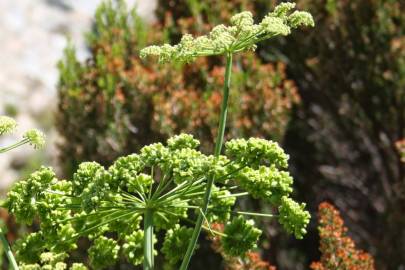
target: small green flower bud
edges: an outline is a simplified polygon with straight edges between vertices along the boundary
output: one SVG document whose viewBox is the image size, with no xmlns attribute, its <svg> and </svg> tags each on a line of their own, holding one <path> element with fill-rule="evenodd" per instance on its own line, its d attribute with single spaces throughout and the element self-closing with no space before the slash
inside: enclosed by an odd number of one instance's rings
<svg viewBox="0 0 405 270">
<path fill-rule="evenodd" d="M 42 270 L 42 267 L 38 264 L 21 264 L 20 266 L 19 264 L 19 269 L 22 270 Z"/>
<path fill-rule="evenodd" d="M 187 250 L 189 240 L 191 237 L 194 229 L 185 227 L 184 226 L 180 227 L 177 223 L 174 228 L 167 231 L 165 237 L 163 244 L 162 250 L 161 250 L 170 264 L 174 265 L 182 259 Z"/>
<path fill-rule="evenodd" d="M 310 220 L 310 216 L 309 212 L 304 210 L 305 206 L 305 203 L 300 204 L 287 197 L 282 197 L 281 201 L 281 205 L 279 207 L 279 221 L 283 226 L 288 233 L 292 233 L 298 239 L 302 239 L 306 232 L 306 227 Z"/>
<path fill-rule="evenodd" d="M 12 118 L 5 116 L 0 116 L 0 136 L 4 134 L 13 132 L 17 125 L 17 123 Z"/>
<path fill-rule="evenodd" d="M 111 187 L 114 189 L 124 186 L 132 179 L 138 175 L 138 174 L 144 170 L 145 164 L 142 160 L 140 156 L 136 154 L 132 154 L 130 155 L 118 158 L 110 168 L 108 169 L 112 177 L 111 182 Z"/>
<path fill-rule="evenodd" d="M 36 129 L 33 129 L 26 131 L 23 137 L 28 140 L 31 145 L 35 148 L 38 149 L 43 147 L 45 143 L 45 135 L 40 131 Z"/>
<path fill-rule="evenodd" d="M 125 237 L 125 242 L 123 246 L 123 252 L 126 257 L 131 264 L 136 265 L 140 265 L 143 263 L 144 257 L 144 252 L 143 248 L 144 244 L 144 232 L 141 230 L 136 230 L 131 234 Z"/>
<path fill-rule="evenodd" d="M 281 3 L 275 7 L 274 11 L 269 14 L 270 15 L 276 17 L 285 18 L 288 12 L 295 8 L 296 4 L 297 3 L 289 2 L 284 2 L 282 3 Z"/>
<path fill-rule="evenodd" d="M 225 253 L 230 256 L 243 256 L 246 252 L 255 247 L 258 240 L 262 232 L 260 229 L 254 227 L 254 220 L 246 220 L 241 216 L 233 219 L 231 223 L 229 223 L 225 226 L 224 233 L 227 235 L 221 238 L 221 242 Z"/>
<path fill-rule="evenodd" d="M 300 26 L 307 26 L 314 27 L 315 24 L 313 19 L 312 15 L 307 12 L 301 11 L 295 11 L 288 17 L 288 21 L 291 27 L 292 28 L 296 28 Z"/>
<path fill-rule="evenodd" d="M 175 136 L 168 139 L 167 144 L 169 149 L 172 150 L 181 149 L 185 148 L 196 149 L 200 144 L 201 143 L 192 136 L 193 135 L 185 134 L 181 134 L 179 135 L 175 135 Z"/>
<path fill-rule="evenodd" d="M 94 241 L 93 244 L 88 251 L 89 255 L 90 265 L 95 269 L 102 269 L 115 264 L 118 258 L 118 254 L 120 249 L 120 247 L 116 241 L 103 236 L 101 236 Z"/>
<path fill-rule="evenodd" d="M 81 263 L 73 263 L 71 267 L 70 266 L 70 270 L 88 270 L 88 268 L 84 265 Z"/>
<path fill-rule="evenodd" d="M 42 234 L 40 233 L 32 233 L 22 238 L 18 239 L 15 244 L 14 248 L 16 252 L 16 258 L 18 262 L 27 264 L 39 262 L 40 258 L 40 254 L 44 251 L 45 247 Z"/>
<path fill-rule="evenodd" d="M 129 192 L 133 192 L 138 191 L 143 193 L 144 192 L 148 192 L 150 187 L 153 182 L 153 178 L 149 175 L 141 173 L 133 178 L 129 179 L 128 183 L 127 184 L 128 190 Z"/>
</svg>

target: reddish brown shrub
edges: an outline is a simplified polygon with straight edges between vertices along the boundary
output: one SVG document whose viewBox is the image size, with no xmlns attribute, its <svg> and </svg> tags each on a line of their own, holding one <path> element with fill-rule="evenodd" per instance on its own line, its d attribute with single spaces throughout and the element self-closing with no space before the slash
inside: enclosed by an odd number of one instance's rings
<svg viewBox="0 0 405 270">
<path fill-rule="evenodd" d="M 346 235 L 347 229 L 344 225 L 344 223 L 337 209 L 332 205 L 326 202 L 324 202 L 319 205 L 319 224 L 318 226 L 320 238 L 320 246 L 321 258 L 319 262 L 313 262 L 310 267 L 314 270 L 374 270 L 374 259 L 367 253 L 356 249 L 355 244 L 351 238 Z"/>
</svg>

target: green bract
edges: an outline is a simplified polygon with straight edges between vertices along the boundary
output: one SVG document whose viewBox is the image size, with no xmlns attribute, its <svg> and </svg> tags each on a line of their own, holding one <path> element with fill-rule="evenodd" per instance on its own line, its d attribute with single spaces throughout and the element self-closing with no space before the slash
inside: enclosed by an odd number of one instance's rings
<svg viewBox="0 0 405 270">
<path fill-rule="evenodd" d="M 222 55 L 228 53 L 235 53 L 248 50 L 255 50 L 256 43 L 280 35 L 285 36 L 291 33 L 291 30 L 301 26 L 314 26 L 314 22 L 312 17 L 308 12 L 298 11 L 290 12 L 295 7 L 295 3 L 282 3 L 271 12 L 264 17 L 260 23 L 255 24 L 251 13 L 246 11 L 235 15 L 230 19 L 230 26 L 220 25 L 213 28 L 209 34 L 195 38 L 188 34 L 184 35 L 179 44 L 173 46 L 168 44 L 160 46 L 149 46 L 141 51 L 141 57 L 145 57 L 149 55 L 157 56 L 161 63 L 173 61 L 186 62 L 191 62 L 196 58 L 201 56 Z"/>
<path fill-rule="evenodd" d="M 280 206 L 280 221 L 289 232 L 301 238 L 310 215 L 298 204 L 287 197 L 291 192 L 292 178 L 284 169 L 287 165 L 287 157 L 277 143 L 260 139 L 242 139 L 232 140 L 226 143 L 226 155 L 217 159 L 223 161 L 220 171 L 214 158 L 194 149 L 200 143 L 190 135 L 182 134 L 168 140 L 167 145 L 153 144 L 142 148 L 139 155 L 135 154 L 119 158 L 108 170 L 94 162 L 86 162 L 81 164 L 71 181 L 58 180 L 51 169 L 44 167 L 16 184 L 9 193 L 5 204 L 16 217 L 17 221 L 30 224 L 34 218 L 40 218 L 41 232 L 29 235 L 16 246 L 18 259 L 23 263 L 33 263 L 38 261 L 41 253 L 48 250 L 57 253 L 70 251 L 76 248 L 75 242 L 84 235 L 93 240 L 93 244 L 89 251 L 90 264 L 98 270 L 114 264 L 118 257 L 118 252 L 121 248 L 129 262 L 136 265 L 143 262 L 143 242 L 144 232 L 138 228 L 145 211 L 150 210 L 153 214 L 153 223 L 156 230 L 167 230 L 162 250 L 171 263 L 176 263 L 181 257 L 172 255 L 174 251 L 184 254 L 192 229 L 178 225 L 189 221 L 191 216 L 200 211 L 205 184 L 210 175 L 218 175 L 218 186 L 214 186 L 208 210 L 206 223 L 218 222 L 227 223 L 233 214 L 238 212 L 233 210 L 237 197 L 251 194 L 254 198 L 263 199 L 270 202 L 275 206 Z M 226 237 L 223 237 L 224 251 L 230 255 L 242 255 L 254 246 L 261 232 L 253 226 L 253 221 L 247 221 L 240 215 L 225 227 Z M 118 238 L 112 239 L 105 237 L 108 232 L 118 232 Z"/>
</svg>

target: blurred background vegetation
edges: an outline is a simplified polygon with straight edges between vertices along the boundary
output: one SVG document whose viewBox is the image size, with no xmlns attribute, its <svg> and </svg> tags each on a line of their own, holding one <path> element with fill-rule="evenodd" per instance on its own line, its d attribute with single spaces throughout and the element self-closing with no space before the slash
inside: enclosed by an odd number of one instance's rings
<svg viewBox="0 0 405 270">
<path fill-rule="evenodd" d="M 316 20 L 316 28 L 295 33 L 287 38 L 279 38 L 261 44 L 255 53 L 238 56 L 235 60 L 230 106 L 230 116 L 226 133 L 228 138 L 258 136 L 279 141 L 289 154 L 298 197 L 307 203 L 313 215 L 310 231 L 304 240 L 297 241 L 279 232 L 272 220 L 263 222 L 264 234 L 260 248 L 260 256 L 279 269 L 308 269 L 311 262 L 325 260 L 317 229 L 317 208 L 322 201 L 333 203 L 339 210 L 352 238 L 358 247 L 368 252 L 374 257 L 377 269 L 405 269 L 405 168 L 403 163 L 405 130 L 405 11 L 405 2 L 390 0 L 298 0 L 298 8 L 310 11 Z M 190 65 L 165 66 L 139 60 L 138 52 L 146 45 L 165 42 L 176 43 L 183 33 L 204 34 L 212 26 L 226 21 L 233 14 L 242 10 L 250 10 L 257 18 L 261 18 L 279 2 L 272 0 L 158 0 L 155 24 L 147 24 L 121 2 L 106 2 L 97 9 L 92 28 L 86 36 L 89 57 L 84 61 L 77 60 L 74 44 L 70 43 L 59 63 L 58 104 L 54 122 L 61 138 L 58 144 L 58 163 L 65 177 L 70 177 L 80 162 L 92 160 L 108 165 L 118 156 L 137 151 L 142 145 L 161 140 L 180 132 L 192 133 L 202 141 L 204 151 L 211 151 L 216 130 L 223 70 L 221 59 L 201 59 Z M 194 259 L 191 269 L 221 269 L 221 257 L 210 248 L 210 243 L 207 239 L 201 246 Z M 250 199 L 240 206 L 266 211 L 268 207 Z M 344 269 L 330 266 L 322 269 Z M 274 269 L 267 265 L 260 269 Z"/>
</svg>

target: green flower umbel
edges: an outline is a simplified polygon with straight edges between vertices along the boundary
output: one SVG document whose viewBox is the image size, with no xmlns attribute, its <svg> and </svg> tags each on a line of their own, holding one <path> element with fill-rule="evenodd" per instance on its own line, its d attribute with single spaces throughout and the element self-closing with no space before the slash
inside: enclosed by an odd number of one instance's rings
<svg viewBox="0 0 405 270">
<path fill-rule="evenodd" d="M 308 12 L 300 11 L 295 11 L 291 13 L 291 10 L 295 8 L 295 3 L 283 3 L 276 7 L 274 11 L 267 14 L 260 23 L 255 24 L 251 13 L 247 11 L 236 14 L 230 20 L 230 26 L 221 25 L 215 26 L 209 34 L 195 38 L 188 34 L 184 35 L 179 44 L 173 46 L 168 44 L 160 46 L 150 46 L 143 49 L 140 54 L 142 58 L 150 55 L 158 57 L 159 62 L 163 63 L 172 61 L 189 62 L 200 56 L 221 55 L 228 53 L 235 53 L 248 50 L 255 50 L 256 43 L 280 35 L 285 36 L 291 33 L 292 30 L 300 26 L 314 26 L 314 22 L 312 16 Z"/>
<path fill-rule="evenodd" d="M 45 135 L 40 131 L 35 129 L 31 129 L 31 130 L 26 131 L 23 137 L 28 140 L 29 143 L 35 148 L 42 148 L 45 143 Z"/>
<path fill-rule="evenodd" d="M 23 138 L 19 141 L 11 145 L 4 147 L 0 147 L 0 154 L 4 153 L 28 143 L 32 145 L 36 149 L 44 147 L 45 141 L 45 135 L 41 131 L 34 129 L 30 129 L 24 133 Z M 13 132 L 17 128 L 17 123 L 11 118 L 7 116 L 0 116 L 0 136 Z"/>
<path fill-rule="evenodd" d="M 6 116 L 0 116 L 0 136 L 7 133 L 11 133 L 16 127 L 17 125 L 15 121 L 11 118 Z"/>
</svg>

